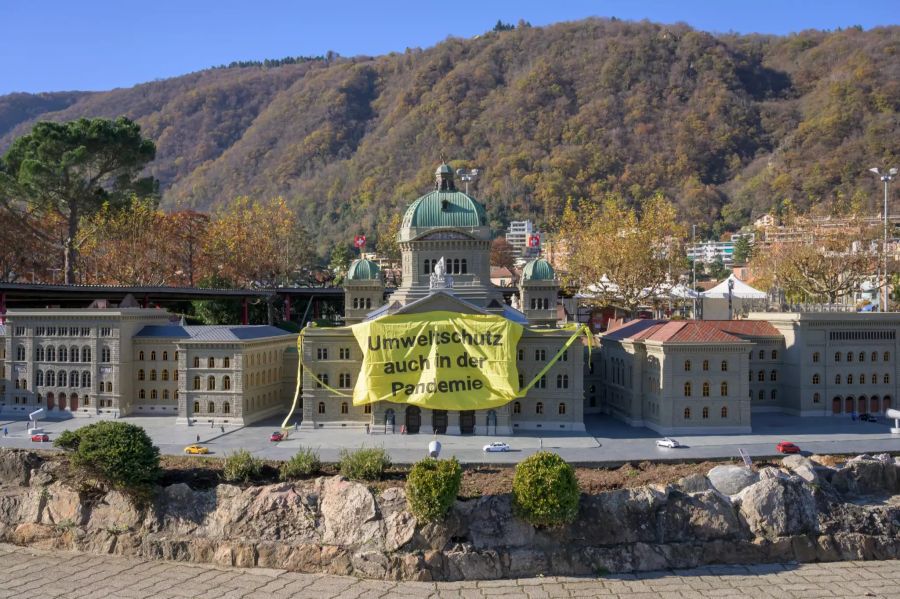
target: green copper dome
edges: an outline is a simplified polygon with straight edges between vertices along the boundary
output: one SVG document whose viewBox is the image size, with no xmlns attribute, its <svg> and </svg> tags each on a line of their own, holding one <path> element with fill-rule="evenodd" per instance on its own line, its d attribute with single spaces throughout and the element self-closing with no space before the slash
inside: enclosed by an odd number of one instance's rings
<svg viewBox="0 0 900 599">
<path fill-rule="evenodd" d="M 406 211 L 402 223 L 402 228 L 427 228 L 448 227 L 469 228 L 487 226 L 486 214 L 483 206 L 470 196 L 458 191 L 445 191 L 435 190 L 415 200 Z"/>
<path fill-rule="evenodd" d="M 555 280 L 555 271 L 548 261 L 542 258 L 538 258 L 527 263 L 524 268 L 523 273 L 523 281 L 538 280 L 545 280 L 550 281 Z"/>
<path fill-rule="evenodd" d="M 348 270 L 347 280 L 376 280 L 380 279 L 380 268 L 375 262 L 365 259 L 357 259 L 352 262 Z"/>
</svg>

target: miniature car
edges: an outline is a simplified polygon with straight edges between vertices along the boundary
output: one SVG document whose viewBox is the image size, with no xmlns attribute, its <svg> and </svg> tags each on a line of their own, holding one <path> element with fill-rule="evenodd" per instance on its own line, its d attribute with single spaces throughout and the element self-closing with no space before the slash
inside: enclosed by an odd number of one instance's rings
<svg viewBox="0 0 900 599">
<path fill-rule="evenodd" d="M 656 441 L 656 445 L 659 447 L 672 448 L 678 448 L 683 446 L 677 440 L 670 438 L 664 438 Z"/>
<path fill-rule="evenodd" d="M 503 442 L 493 442 L 484 446 L 483 449 L 484 452 L 506 452 L 510 451 L 510 447 L 507 443 Z"/>
<path fill-rule="evenodd" d="M 278 442 L 283 440 L 284 438 L 284 433 L 280 431 L 275 431 L 277 432 L 273 432 L 270 436 L 270 441 L 273 442 Z"/>
<path fill-rule="evenodd" d="M 45 434 L 35 434 L 31 436 L 31 441 L 34 442 L 49 442 L 49 435 Z"/>
<path fill-rule="evenodd" d="M 209 449 L 201 445 L 193 444 L 185 447 L 184 451 L 185 453 L 194 455 L 201 454 L 209 454 Z"/>
<path fill-rule="evenodd" d="M 776 449 L 779 453 L 788 454 L 797 454 L 801 451 L 799 447 L 792 443 L 783 441 L 776 445 Z"/>
<path fill-rule="evenodd" d="M 859 415 L 859 420 L 864 421 L 873 422 L 877 422 L 878 420 L 877 416 L 868 413 L 864 413 Z"/>
</svg>

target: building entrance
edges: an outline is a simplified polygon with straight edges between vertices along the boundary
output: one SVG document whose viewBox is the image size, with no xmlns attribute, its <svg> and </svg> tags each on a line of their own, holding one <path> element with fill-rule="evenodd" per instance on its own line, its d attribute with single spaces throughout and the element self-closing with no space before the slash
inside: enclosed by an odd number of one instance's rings
<svg viewBox="0 0 900 599">
<path fill-rule="evenodd" d="M 461 434 L 473 434 L 475 425 L 475 411 L 460 411 L 460 430 Z"/>
<path fill-rule="evenodd" d="M 434 410 L 432 413 L 432 419 L 434 432 L 438 434 L 446 434 L 448 423 L 448 414 L 446 410 Z"/>
<path fill-rule="evenodd" d="M 407 406 L 406 411 L 406 422 L 405 420 L 406 429 L 408 434 L 415 434 L 419 433 L 421 422 L 421 409 L 416 406 Z"/>
</svg>

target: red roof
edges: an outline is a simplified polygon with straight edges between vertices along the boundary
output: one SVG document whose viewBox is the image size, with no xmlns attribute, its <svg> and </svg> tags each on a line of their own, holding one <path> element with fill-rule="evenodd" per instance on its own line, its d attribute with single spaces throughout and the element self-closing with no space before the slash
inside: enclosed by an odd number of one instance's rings
<svg viewBox="0 0 900 599">
<path fill-rule="evenodd" d="M 612 339 L 636 341 L 640 340 L 667 343 L 728 343 L 741 342 L 743 337 L 779 337 L 780 333 L 767 321 L 700 321 L 692 320 L 676 321 L 654 320 L 636 320 L 625 324 L 607 336 Z"/>
</svg>

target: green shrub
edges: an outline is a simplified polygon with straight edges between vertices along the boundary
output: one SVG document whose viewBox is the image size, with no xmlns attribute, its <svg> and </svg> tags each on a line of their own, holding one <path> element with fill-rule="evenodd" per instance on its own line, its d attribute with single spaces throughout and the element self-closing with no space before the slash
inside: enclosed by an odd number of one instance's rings
<svg viewBox="0 0 900 599">
<path fill-rule="evenodd" d="M 280 480 L 292 480 L 307 477 L 319 471 L 321 464 L 318 453 L 309 448 L 305 448 L 301 447 L 296 455 L 289 460 L 282 463 L 280 467 Z"/>
<path fill-rule="evenodd" d="M 262 460 L 253 457 L 247 450 L 242 449 L 232 454 L 226 456 L 223 471 L 223 476 L 226 481 L 231 482 L 249 482 L 259 477 L 262 470 Z"/>
<path fill-rule="evenodd" d="M 552 527 L 570 523 L 575 519 L 578 513 L 580 493 L 574 469 L 559 456 L 549 452 L 538 452 L 517 465 L 513 481 L 513 505 L 516 515 L 536 526 Z"/>
<path fill-rule="evenodd" d="M 79 436 L 78 431 L 66 430 L 59 434 L 54 441 L 54 446 L 59 448 L 73 451 L 77 449 L 79 441 Z"/>
<path fill-rule="evenodd" d="M 386 470 L 392 465 L 388 453 L 382 448 L 361 448 L 353 451 L 342 449 L 340 453 L 339 469 L 341 474 L 350 480 L 380 480 Z"/>
<path fill-rule="evenodd" d="M 435 522 L 443 519 L 458 494 L 462 478 L 462 469 L 455 457 L 448 460 L 439 460 L 432 458 L 426 458 L 413 466 L 407 478 L 406 492 L 409 508 L 420 522 Z"/>
<path fill-rule="evenodd" d="M 158 480 L 160 473 L 159 449 L 153 445 L 151 439 L 141 427 L 121 422 L 103 421 L 84 427 L 69 435 L 63 434 L 57 438 L 57 443 L 67 445 L 73 448 L 72 461 L 73 465 L 90 473 L 114 487 L 125 489 L 136 489 L 150 485 Z"/>
</svg>

